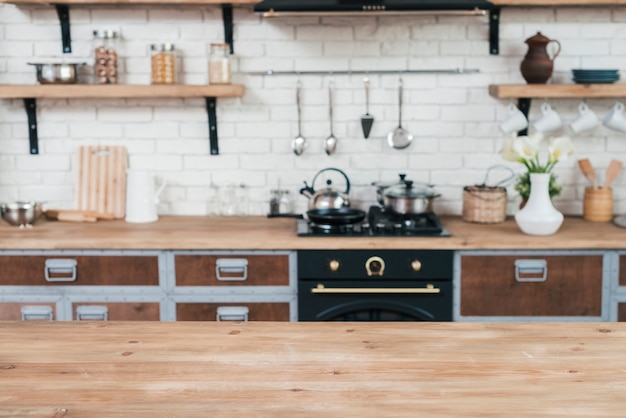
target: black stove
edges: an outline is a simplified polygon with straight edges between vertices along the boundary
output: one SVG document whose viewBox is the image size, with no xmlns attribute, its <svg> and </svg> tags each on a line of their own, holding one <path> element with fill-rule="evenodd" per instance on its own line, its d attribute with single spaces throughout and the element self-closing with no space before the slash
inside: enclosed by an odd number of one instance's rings
<svg viewBox="0 0 626 418">
<path fill-rule="evenodd" d="M 379 206 L 371 206 L 365 219 L 361 222 L 343 225 L 327 224 L 318 224 L 302 219 L 298 220 L 297 229 L 298 236 L 385 236 L 424 237 L 428 236 L 437 237 L 446 237 L 451 235 L 443 226 L 438 216 L 432 212 L 410 215 L 398 215 L 390 212 Z"/>
</svg>

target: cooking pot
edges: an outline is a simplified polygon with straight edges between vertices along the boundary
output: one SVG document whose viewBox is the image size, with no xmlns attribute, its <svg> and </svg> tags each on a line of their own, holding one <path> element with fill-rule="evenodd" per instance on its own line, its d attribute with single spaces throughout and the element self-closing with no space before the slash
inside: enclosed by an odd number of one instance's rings
<svg viewBox="0 0 626 418">
<path fill-rule="evenodd" d="M 78 62 L 60 61 L 58 62 L 50 61 L 48 62 L 29 62 L 28 65 L 34 65 L 36 68 L 37 81 L 42 84 L 73 84 L 77 83 L 77 66 L 87 64 L 84 62 Z"/>
<path fill-rule="evenodd" d="M 346 174 L 342 171 L 336 168 L 327 168 L 318 172 L 314 177 L 311 186 L 308 186 L 307 182 L 304 180 L 305 187 L 300 190 L 301 194 L 309 198 L 309 210 L 320 209 L 339 209 L 350 206 L 349 197 L 350 183 Z M 332 182 L 329 178 L 326 182 L 326 188 L 316 192 L 314 188 L 315 182 L 318 176 L 322 173 L 329 171 L 335 171 L 341 174 L 346 179 L 346 188 L 344 192 L 339 191 L 332 187 Z"/>
<path fill-rule="evenodd" d="M 404 174 L 400 174 L 400 181 L 392 185 L 385 187 L 378 183 L 375 184 L 379 187 L 379 193 L 382 194 L 382 199 L 384 207 L 397 215 L 405 215 L 422 214 L 432 212 L 432 200 L 440 195 L 435 192 L 431 185 L 420 183 L 416 183 L 406 179 Z"/>
</svg>

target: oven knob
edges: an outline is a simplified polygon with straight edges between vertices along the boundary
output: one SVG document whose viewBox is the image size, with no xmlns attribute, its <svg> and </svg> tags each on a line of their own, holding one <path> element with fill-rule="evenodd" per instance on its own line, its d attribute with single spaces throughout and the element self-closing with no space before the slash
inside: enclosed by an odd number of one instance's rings
<svg viewBox="0 0 626 418">
<path fill-rule="evenodd" d="M 340 266 L 340 262 L 336 260 L 331 260 L 329 263 L 329 267 L 330 271 L 335 272 L 336 272 L 339 270 Z"/>
<path fill-rule="evenodd" d="M 421 270 L 422 266 L 422 263 L 418 260 L 413 260 L 411 263 L 411 267 L 413 271 L 417 272 Z"/>
<path fill-rule="evenodd" d="M 382 276 L 384 272 L 385 267 L 385 263 L 383 259 L 377 256 L 373 256 L 368 259 L 365 264 L 366 271 L 368 276 Z"/>
</svg>

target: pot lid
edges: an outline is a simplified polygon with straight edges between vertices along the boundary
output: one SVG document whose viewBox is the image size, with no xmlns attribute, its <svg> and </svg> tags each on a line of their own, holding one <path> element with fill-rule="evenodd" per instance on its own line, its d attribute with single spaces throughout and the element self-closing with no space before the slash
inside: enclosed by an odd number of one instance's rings
<svg viewBox="0 0 626 418">
<path fill-rule="evenodd" d="M 384 191 L 384 196 L 392 198 L 406 198 L 413 199 L 427 197 L 435 197 L 436 194 L 430 185 L 422 183 L 416 183 L 408 180 L 390 187 Z"/>
</svg>

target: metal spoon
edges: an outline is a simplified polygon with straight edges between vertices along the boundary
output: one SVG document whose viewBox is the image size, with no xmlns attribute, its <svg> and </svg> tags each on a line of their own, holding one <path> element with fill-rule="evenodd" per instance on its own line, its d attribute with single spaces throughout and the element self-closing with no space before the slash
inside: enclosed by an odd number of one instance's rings
<svg viewBox="0 0 626 418">
<path fill-rule="evenodd" d="M 337 140 L 333 133 L 333 113 L 332 90 L 332 81 L 329 85 L 329 111 L 330 129 L 330 133 L 329 137 L 325 140 L 325 150 L 327 155 L 330 155 L 334 153 L 336 149 Z"/>
<path fill-rule="evenodd" d="M 292 141 L 292 149 L 296 156 L 301 155 L 306 147 L 306 139 L 302 136 L 301 131 L 301 104 L 300 100 L 301 90 L 301 85 L 300 81 L 297 82 L 296 96 L 298 119 L 298 132 L 296 137 Z"/>
<path fill-rule="evenodd" d="M 389 133 L 387 137 L 388 144 L 392 147 L 398 149 L 403 149 L 408 147 L 413 139 L 413 135 L 409 132 L 402 128 L 402 97 L 403 89 L 402 80 L 400 77 L 399 82 L 399 123 L 398 127 Z"/>
</svg>

